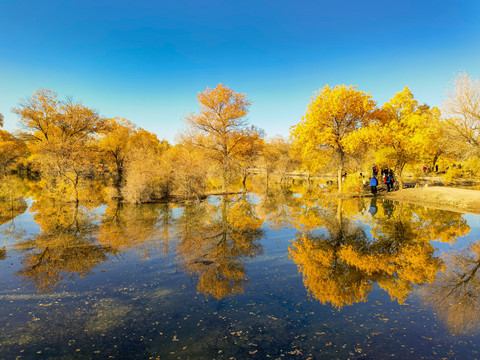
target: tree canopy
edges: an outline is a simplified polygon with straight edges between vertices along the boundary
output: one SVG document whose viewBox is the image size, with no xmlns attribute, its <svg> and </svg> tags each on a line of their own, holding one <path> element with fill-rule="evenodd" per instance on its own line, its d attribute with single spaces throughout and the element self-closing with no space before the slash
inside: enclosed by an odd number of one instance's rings
<svg viewBox="0 0 480 360">
<path fill-rule="evenodd" d="M 291 133 L 290 137 L 309 170 L 316 171 L 323 167 L 330 162 L 334 162 L 338 171 L 338 185 L 340 192 L 342 187 L 341 177 L 348 152 L 346 145 L 349 137 L 353 132 L 368 124 L 376 118 L 377 114 L 376 102 L 371 99 L 371 95 L 358 90 L 353 86 L 337 85 L 334 89 L 327 85 L 310 101 L 305 115 L 299 123 L 291 128 Z"/>
<path fill-rule="evenodd" d="M 251 103 L 244 94 L 238 93 L 220 83 L 215 89 L 206 88 L 203 92 L 198 94 L 197 99 L 201 107 L 197 114 L 192 114 L 186 118 L 187 128 L 184 139 L 191 142 L 196 146 L 204 148 L 215 162 L 221 167 L 223 192 L 227 191 L 228 176 L 236 161 L 248 155 L 252 148 L 252 143 L 257 141 L 262 136 L 262 132 L 252 126 L 248 125 L 247 113 Z"/>
</svg>

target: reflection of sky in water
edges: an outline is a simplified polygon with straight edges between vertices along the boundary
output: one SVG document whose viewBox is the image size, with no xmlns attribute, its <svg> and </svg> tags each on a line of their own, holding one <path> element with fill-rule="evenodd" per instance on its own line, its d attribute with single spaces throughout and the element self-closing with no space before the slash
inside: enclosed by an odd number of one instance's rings
<svg viewBox="0 0 480 360">
<path fill-rule="evenodd" d="M 37 293 L 31 283 L 14 274 L 21 269 L 24 255 L 8 246 L 6 259 L 0 262 L 0 358 L 59 358 L 66 357 L 89 358 L 110 356 L 117 359 L 138 358 L 188 358 L 223 359 L 308 358 L 413 358 L 451 358 L 472 359 L 477 357 L 479 338 L 476 332 L 453 337 L 439 320 L 414 292 L 402 306 L 385 291 L 375 284 L 366 301 L 338 309 L 330 305 L 323 305 L 308 295 L 296 265 L 288 256 L 288 247 L 298 232 L 290 227 L 275 231 L 265 227 L 261 243 L 264 253 L 242 259 L 247 280 L 242 293 L 217 300 L 197 292 L 198 274 L 189 274 L 180 263 L 174 248 L 180 240 L 175 238 L 166 254 L 151 247 L 147 255 L 137 247 L 110 256 L 83 276 L 67 274 L 59 287 L 51 293 Z M 464 215 L 473 230 L 452 246 L 436 242 L 434 246 L 442 251 L 463 247 L 479 238 L 480 221 L 478 216 Z M 27 211 L 14 220 L 30 234 L 38 233 L 40 227 L 33 222 L 33 214 Z M 182 206 L 172 210 L 174 219 L 184 215 Z M 219 197 L 209 200 L 212 205 L 220 205 Z"/>
</svg>

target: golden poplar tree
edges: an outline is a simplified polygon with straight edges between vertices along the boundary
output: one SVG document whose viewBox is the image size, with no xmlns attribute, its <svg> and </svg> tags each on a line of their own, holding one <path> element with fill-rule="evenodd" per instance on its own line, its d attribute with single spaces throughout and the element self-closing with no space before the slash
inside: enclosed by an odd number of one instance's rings
<svg viewBox="0 0 480 360">
<path fill-rule="evenodd" d="M 338 190 L 342 190 L 341 176 L 343 172 L 349 150 L 345 146 L 350 134 L 373 120 L 376 116 L 376 102 L 371 99 L 371 95 L 358 90 L 353 86 L 337 85 L 334 89 L 327 85 L 319 91 L 308 106 L 305 115 L 298 124 L 292 127 L 290 136 L 304 163 L 310 171 L 316 171 L 328 164 L 335 164 L 338 172 Z"/>
<path fill-rule="evenodd" d="M 98 146 L 108 164 L 113 164 L 116 175 L 114 182 L 116 188 L 119 196 L 124 179 L 125 163 L 130 150 L 131 140 L 135 133 L 135 125 L 126 119 L 119 119 L 116 118 L 107 120 L 104 134 L 98 142 Z"/>
<path fill-rule="evenodd" d="M 425 105 L 420 105 L 411 92 L 406 86 L 403 91 L 399 92 L 384 105 L 378 122 L 373 122 L 356 132 L 350 137 L 347 145 L 348 149 L 357 148 L 362 142 L 367 143 L 375 149 L 377 159 L 388 167 L 394 168 L 401 188 L 403 187 L 402 175 L 406 164 L 414 163 L 431 152 L 435 152 L 435 144 L 439 136 L 439 127 L 437 126 L 440 116 L 439 110 Z"/>
<path fill-rule="evenodd" d="M 184 138 L 195 145 L 207 149 L 210 156 L 221 169 L 223 192 L 226 192 L 231 173 L 238 160 L 244 158 L 246 149 L 255 148 L 248 145 L 259 140 L 261 132 L 253 126 L 249 126 L 246 117 L 251 102 L 247 99 L 245 94 L 238 93 L 220 83 L 215 89 L 206 88 L 197 98 L 200 105 L 200 111 L 196 114 L 192 114 L 186 118 L 187 130 Z"/>
<path fill-rule="evenodd" d="M 0 176 L 5 172 L 6 168 L 9 164 L 13 163 L 18 159 L 26 155 L 28 151 L 25 143 L 18 138 L 6 131 L 0 129 Z"/>
<path fill-rule="evenodd" d="M 79 200 L 79 182 L 91 171 L 96 160 L 96 153 L 91 145 L 91 139 L 105 127 L 105 120 L 95 111 L 79 103 L 75 103 L 70 100 L 63 101 L 59 100 L 57 94 L 47 89 L 42 89 L 34 92 L 33 96 L 24 100 L 19 107 L 12 109 L 20 118 L 20 123 L 28 130 L 24 135 L 36 160 L 40 165 L 43 179 L 48 178 L 48 182 L 54 191 L 60 190 L 63 198 L 72 190 L 77 204 Z"/>
</svg>

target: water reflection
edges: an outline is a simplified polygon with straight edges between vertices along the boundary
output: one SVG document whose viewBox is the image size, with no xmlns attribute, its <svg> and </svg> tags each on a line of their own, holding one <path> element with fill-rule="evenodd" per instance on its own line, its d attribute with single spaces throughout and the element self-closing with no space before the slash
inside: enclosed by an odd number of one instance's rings
<svg viewBox="0 0 480 360">
<path fill-rule="evenodd" d="M 109 357 L 122 358 L 169 357 L 188 358 L 376 358 L 385 354 L 402 358 L 471 358 L 477 338 L 451 336 L 427 307 L 411 292 L 421 285 L 424 300 L 432 305 L 454 334 L 471 329 L 479 322 L 480 243 L 446 256 L 434 251 L 435 241 L 451 244 L 471 230 L 462 215 L 375 199 L 342 200 L 330 197 L 315 189 L 271 187 L 258 195 L 221 197 L 180 205 L 154 204 L 132 205 L 95 201 L 77 205 L 40 197 L 38 193 L 28 192 L 35 201 L 30 212 L 16 220 L 18 230 L 24 225 L 30 235 L 17 238 L 15 246 L 0 247 L 0 259 L 9 256 L 8 261 L 0 261 L 2 284 L 0 321 L 3 325 L 0 340 L 2 358 L 14 358 L 18 355 L 34 358 Z M 40 229 L 29 223 L 28 216 L 33 216 Z M 305 287 L 314 301 L 305 299 Z M 19 279 L 31 285 L 22 288 Z M 31 293 L 33 285 L 42 294 Z"/>
<path fill-rule="evenodd" d="M 132 249 L 138 252 L 142 253 L 144 259 L 149 257 L 151 251 L 161 250 L 164 254 L 168 252 L 171 238 L 172 228 L 175 224 L 175 220 L 173 216 L 173 206 L 168 204 L 163 204 L 155 205 L 151 204 L 140 206 L 132 204 L 125 204 L 118 202 L 108 204 L 104 214 L 100 218 L 100 224 L 98 228 L 98 243 L 104 247 L 110 247 L 114 248 L 116 252 L 124 252 Z"/>
<path fill-rule="evenodd" d="M 11 221 L 16 217 L 24 213 L 28 207 L 24 197 L 25 191 L 26 189 L 25 182 L 15 177 L 0 176 L 0 225 L 4 224 Z"/>
<path fill-rule="evenodd" d="M 115 248 L 97 244 L 95 233 L 98 228 L 97 215 L 95 211 L 82 206 L 57 201 L 53 199 L 42 199 L 34 203 L 30 210 L 35 213 L 34 218 L 41 228 L 41 232 L 33 237 L 25 239 L 15 244 L 15 249 L 24 253 L 23 268 L 16 273 L 33 282 L 39 292 L 50 292 L 59 286 L 65 276 L 76 274 L 82 277 L 89 273 L 96 265 L 107 260 L 108 254 L 115 254 Z"/>
<path fill-rule="evenodd" d="M 257 205 L 256 210 L 259 217 L 263 219 L 265 223 L 267 223 L 269 227 L 277 231 L 286 226 L 291 226 L 292 222 L 292 209 L 295 207 L 296 201 L 293 190 L 287 187 L 278 185 L 272 185 L 268 187 L 258 186 L 255 188 L 256 192 L 260 199 Z"/>
<path fill-rule="evenodd" d="M 361 248 L 367 245 L 368 239 L 363 228 L 343 215 L 342 210 L 342 201 L 338 199 L 338 206 L 335 210 L 331 203 L 324 207 L 308 208 L 298 214 L 296 225 L 304 230 L 298 232 L 295 240 L 289 249 L 290 256 L 297 265 L 303 276 L 304 283 L 310 294 L 322 303 L 329 303 L 338 308 L 361 301 L 365 301 L 366 297 L 372 286 L 372 280 L 362 271 L 348 263 L 342 255 L 343 247 L 350 246 L 357 248 Z M 323 229 L 317 230 L 315 225 L 321 225 Z"/>
<path fill-rule="evenodd" d="M 470 331 L 474 328 L 478 328 L 480 321 L 480 241 L 477 241 L 464 250 L 444 255 L 446 266 L 446 271 L 438 275 L 434 284 L 428 287 L 422 288 L 422 294 L 425 301 L 434 308 L 434 309 L 444 321 L 452 333 L 456 334 Z"/>
<path fill-rule="evenodd" d="M 432 210 L 426 211 L 422 208 L 406 205 L 395 206 L 391 201 L 383 201 L 378 205 L 379 199 L 371 199 L 368 207 L 363 203 L 357 203 L 357 209 L 347 202 L 323 197 L 313 191 L 309 191 L 297 200 L 303 204 L 297 207 L 295 222 L 298 232 L 295 240 L 289 249 L 289 254 L 298 267 L 306 287 L 311 295 L 322 303 L 329 303 L 338 308 L 366 300 L 374 282 L 390 294 L 391 298 L 403 303 L 412 290 L 414 285 L 433 283 L 438 272 L 444 268 L 443 261 L 434 254 L 433 240 L 453 243 L 460 236 L 467 234 L 470 229 L 461 214 Z M 368 236 L 365 230 L 365 225 L 371 230 Z M 359 214 L 358 209 L 364 209 Z"/>
<path fill-rule="evenodd" d="M 246 196 L 242 195 L 238 198 L 223 197 L 219 204 L 207 203 L 196 203 L 185 206 L 183 213 L 178 220 L 177 235 L 178 241 L 177 252 L 180 263 L 188 272 L 198 278 L 197 283 L 197 292 L 220 299 L 231 294 L 242 293 L 248 281 L 244 264 L 246 258 L 252 258 L 262 253 L 263 249 L 259 241 L 264 236 L 261 228 L 263 221 L 255 215 L 253 204 L 247 200 Z"/>
<path fill-rule="evenodd" d="M 24 237 L 25 231 L 15 223 L 15 218 L 22 214 L 27 210 L 28 206 L 23 196 L 25 193 L 26 186 L 24 181 L 17 179 L 16 177 L 0 175 L 0 225 L 7 224 L 1 227 L 0 233 L 5 239 L 9 239 L 14 241 L 18 241 Z M 7 258 L 7 248 L 0 243 L 0 260 L 3 260 Z"/>
<path fill-rule="evenodd" d="M 131 251 L 141 254 L 144 260 L 158 250 L 165 255 L 171 250 L 175 252 L 178 265 L 196 281 L 198 292 L 217 299 L 243 292 L 248 281 L 245 261 L 264 253 L 260 241 L 264 235 L 264 222 L 277 231 L 285 226 L 294 227 L 298 232 L 289 249 L 289 255 L 296 265 L 311 296 L 323 303 L 328 303 L 338 308 L 367 300 L 368 295 L 376 283 L 398 302 L 403 303 L 415 285 L 433 283 L 438 272 L 444 268 L 444 262 L 434 254 L 433 240 L 451 243 L 469 232 L 470 228 L 461 214 L 406 205 L 396 205 L 391 201 L 374 198 L 365 200 L 347 201 L 326 196 L 317 188 L 296 188 L 270 187 L 253 202 L 245 194 L 220 198 L 216 201 L 196 202 L 179 206 L 168 204 L 133 205 L 114 202 L 99 208 L 99 195 L 92 196 L 96 201 L 79 205 L 63 202 L 56 199 L 38 197 L 30 209 L 41 229 L 40 233 L 28 238 L 20 232 L 14 248 L 23 253 L 23 268 L 16 273 L 31 281 L 40 292 L 50 292 L 57 288 L 66 277 L 73 275 L 84 276 L 112 256 Z M 8 213 L 9 220 L 26 209 L 26 201 L 17 196 L 8 211 L 0 207 L 0 214 Z M 6 249 L 2 249 L 0 259 L 6 257 Z"/>
</svg>

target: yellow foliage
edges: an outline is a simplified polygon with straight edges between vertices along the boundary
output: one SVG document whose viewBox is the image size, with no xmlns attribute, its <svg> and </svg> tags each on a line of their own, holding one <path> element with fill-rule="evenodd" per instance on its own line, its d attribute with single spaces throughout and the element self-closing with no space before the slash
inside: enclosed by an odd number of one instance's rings
<svg viewBox="0 0 480 360">
<path fill-rule="evenodd" d="M 333 160 L 338 167 L 339 177 L 339 190 L 341 190 L 340 174 L 342 173 L 347 153 L 354 152 L 353 148 L 348 146 L 350 134 L 374 120 L 378 115 L 375 101 L 371 100 L 371 95 L 357 90 L 355 86 L 337 85 L 334 89 L 327 85 L 321 89 L 308 105 L 305 117 L 296 125 L 290 128 L 290 136 L 296 149 L 309 170 L 315 172 L 324 167 Z"/>
<path fill-rule="evenodd" d="M 220 83 L 215 89 L 206 88 L 197 98 L 201 107 L 199 113 L 188 116 L 186 120 L 188 128 L 182 139 L 207 150 L 210 158 L 214 161 L 221 170 L 223 191 L 226 191 L 228 185 L 231 180 L 231 171 L 235 166 L 239 166 L 239 162 L 247 160 L 258 148 L 257 144 L 262 136 L 262 132 L 254 127 L 248 127 L 248 121 L 245 116 L 251 103 L 244 94 L 237 93 Z"/>
<path fill-rule="evenodd" d="M 9 164 L 22 157 L 27 155 L 28 150 L 24 142 L 19 139 L 6 131 L 0 130 L 0 173 L 3 173 L 6 168 Z"/>
<path fill-rule="evenodd" d="M 464 171 L 456 166 L 450 166 L 442 177 L 443 177 L 445 183 L 448 184 L 455 183 L 458 179 L 462 178 Z"/>
<path fill-rule="evenodd" d="M 376 161 L 383 166 L 395 169 L 398 181 L 402 187 L 402 173 L 406 164 L 414 162 L 429 153 L 437 151 L 436 142 L 439 137 L 440 128 L 438 124 L 440 120 L 440 111 L 436 108 L 430 108 L 425 105 L 419 105 L 408 88 L 406 86 L 403 91 L 398 93 L 383 106 L 379 122 L 373 122 L 352 134 L 349 140 L 347 148 L 351 150 L 365 143 L 369 144 L 375 148 L 376 154 Z"/>
</svg>

